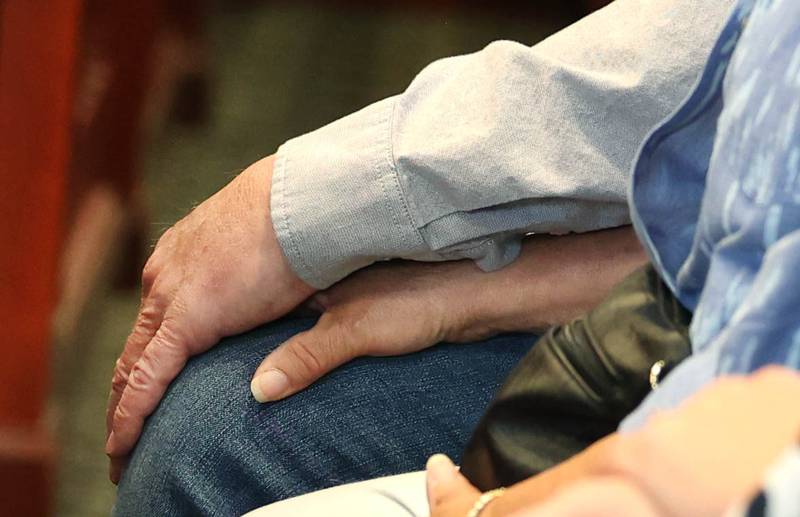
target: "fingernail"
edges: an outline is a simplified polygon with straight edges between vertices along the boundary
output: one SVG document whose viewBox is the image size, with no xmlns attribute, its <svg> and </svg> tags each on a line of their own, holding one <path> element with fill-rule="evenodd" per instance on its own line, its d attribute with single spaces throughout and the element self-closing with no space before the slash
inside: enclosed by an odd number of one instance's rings
<svg viewBox="0 0 800 517">
<path fill-rule="evenodd" d="M 456 471 L 455 466 L 451 460 L 444 454 L 435 454 L 428 459 L 426 466 L 428 480 L 432 485 L 436 485 L 452 478 Z"/>
<path fill-rule="evenodd" d="M 285 373 L 278 369 L 270 369 L 254 377 L 251 383 L 251 391 L 255 399 L 259 402 L 265 402 L 275 400 L 281 397 L 287 390 L 289 386 L 289 381 Z"/>
</svg>

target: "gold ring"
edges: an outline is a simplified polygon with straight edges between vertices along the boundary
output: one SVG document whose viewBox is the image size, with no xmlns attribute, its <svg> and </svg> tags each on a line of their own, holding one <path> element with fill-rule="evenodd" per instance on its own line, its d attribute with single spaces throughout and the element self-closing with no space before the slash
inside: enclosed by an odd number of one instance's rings
<svg viewBox="0 0 800 517">
<path fill-rule="evenodd" d="M 490 502 L 499 497 L 507 490 L 503 487 L 491 490 L 484 493 L 478 498 L 465 517 L 479 517 L 480 514 Z"/>
</svg>

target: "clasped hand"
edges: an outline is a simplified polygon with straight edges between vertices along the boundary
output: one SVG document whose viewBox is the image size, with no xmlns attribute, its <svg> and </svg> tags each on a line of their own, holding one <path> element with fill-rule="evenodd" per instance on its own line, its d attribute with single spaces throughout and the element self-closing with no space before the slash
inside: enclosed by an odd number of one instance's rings
<svg viewBox="0 0 800 517">
<path fill-rule="evenodd" d="M 115 367 L 108 404 L 106 453 L 111 457 L 111 480 L 118 482 L 125 459 L 137 442 L 146 417 L 154 411 L 171 381 L 179 374 L 189 357 L 206 351 L 223 337 L 240 333 L 289 313 L 316 291 L 295 276 L 279 247 L 269 216 L 269 192 L 273 160 L 268 158 L 251 166 L 222 190 L 204 202 L 162 236 L 143 270 L 141 304 L 135 324 Z M 477 298 L 477 284 L 465 281 L 467 276 L 479 277 L 479 272 L 473 264 L 464 262 L 435 266 L 419 263 L 386 264 L 365 270 L 307 301 L 323 313 L 316 326 L 284 343 L 259 366 L 251 387 L 259 401 L 280 399 L 300 390 L 340 364 L 360 355 L 394 355 L 415 351 L 443 340 L 475 339 L 480 333 L 468 332 L 469 308 L 478 311 L 477 305 L 466 301 Z"/>
<path fill-rule="evenodd" d="M 502 331 L 541 329 L 579 314 L 601 299 L 609 289 L 645 259 L 630 228 L 556 238 L 542 236 L 524 244 L 522 256 L 511 266 L 494 273 L 482 273 L 470 260 L 433 264 L 413 262 L 381 263 L 360 271 L 319 294 L 295 275 L 282 252 L 271 223 L 269 206 L 273 157 L 266 158 L 253 165 L 162 235 L 143 271 L 140 309 L 132 331 L 115 366 L 107 412 L 107 453 L 111 459 L 111 480 L 118 483 L 125 460 L 139 438 L 146 417 L 154 411 L 171 381 L 179 374 L 188 359 L 209 349 L 225 336 L 237 334 L 284 316 L 304 302 L 322 314 L 314 328 L 296 335 L 270 354 L 256 371 L 250 388 L 258 401 L 278 400 L 301 390 L 341 364 L 362 355 L 384 356 L 410 353 L 443 341 L 474 341 Z"/>
</svg>

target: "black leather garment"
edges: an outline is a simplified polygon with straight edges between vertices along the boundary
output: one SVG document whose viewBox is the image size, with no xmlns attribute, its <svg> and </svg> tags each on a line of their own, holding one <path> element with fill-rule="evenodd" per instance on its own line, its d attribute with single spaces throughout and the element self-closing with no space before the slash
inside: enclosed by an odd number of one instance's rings
<svg viewBox="0 0 800 517">
<path fill-rule="evenodd" d="M 621 420 L 639 404 L 666 371 L 690 354 L 688 330 L 691 314 L 681 306 L 650 265 L 632 274 L 615 288 L 603 302 L 586 315 L 563 326 L 554 327 L 541 338 L 510 375 L 480 422 L 463 455 L 461 472 L 482 491 L 509 485 L 536 474 L 569 458 L 601 438 L 615 431 Z"/>
</svg>

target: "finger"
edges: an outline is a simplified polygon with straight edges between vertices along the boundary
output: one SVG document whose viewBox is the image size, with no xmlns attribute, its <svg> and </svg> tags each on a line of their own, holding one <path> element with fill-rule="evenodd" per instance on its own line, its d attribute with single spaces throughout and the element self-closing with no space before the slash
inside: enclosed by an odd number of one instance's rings
<svg viewBox="0 0 800 517">
<path fill-rule="evenodd" d="M 133 447 L 138 439 L 146 417 L 154 411 L 171 381 L 180 373 L 188 358 L 187 335 L 175 329 L 175 321 L 166 318 L 158 330 L 130 371 L 127 384 L 113 415 L 112 430 L 106 445 L 106 453 L 113 458 L 127 455 Z"/>
<path fill-rule="evenodd" d="M 163 246 L 156 248 L 147 260 L 142 270 L 141 279 L 141 297 L 142 301 L 146 300 L 150 295 L 153 286 L 154 286 L 160 272 L 163 268 L 163 260 L 164 254 L 162 251 L 165 247 Z"/>
<path fill-rule="evenodd" d="M 106 444 L 112 431 L 114 415 L 126 387 L 131 369 L 160 326 L 164 316 L 164 305 L 158 303 L 159 297 L 150 298 L 150 292 L 155 280 L 154 253 L 150 258 L 142 273 L 142 291 L 140 308 L 133 328 L 127 339 L 122 353 L 116 361 L 110 390 L 108 398 L 106 414 Z M 126 458 L 111 458 L 109 473 L 109 478 L 115 485 L 119 482 Z"/>
<path fill-rule="evenodd" d="M 426 466 L 426 486 L 429 505 L 432 511 L 437 507 L 445 503 L 450 498 L 461 495 L 465 492 L 474 489 L 469 482 L 460 472 L 450 459 L 445 454 L 435 454 L 428 459 Z"/>
<path fill-rule="evenodd" d="M 449 484 L 456 473 L 456 468 L 450 459 L 445 454 L 435 454 L 429 458 L 426 464 L 426 485 L 427 497 L 432 511 L 440 498 L 441 488 L 443 484 Z"/>
<path fill-rule="evenodd" d="M 315 327 L 308 331 L 297 334 L 270 353 L 257 369 L 251 382 L 251 391 L 257 401 L 264 402 L 282 399 L 305 388 L 327 373 L 344 363 L 360 355 L 363 345 L 352 338 L 343 327 L 327 315 L 323 315 Z"/>
<path fill-rule="evenodd" d="M 113 416 L 118 404 L 127 385 L 131 368 L 139 358 L 146 346 L 151 340 L 162 323 L 165 308 L 153 298 L 147 298 L 142 304 L 132 331 L 127 339 L 122 353 L 116 362 L 112 378 L 106 414 L 106 438 L 107 440 L 112 428 Z"/>
<path fill-rule="evenodd" d="M 112 457 L 110 460 L 109 477 L 112 483 L 119 484 L 123 471 L 127 465 L 128 461 L 128 457 Z"/>
</svg>

